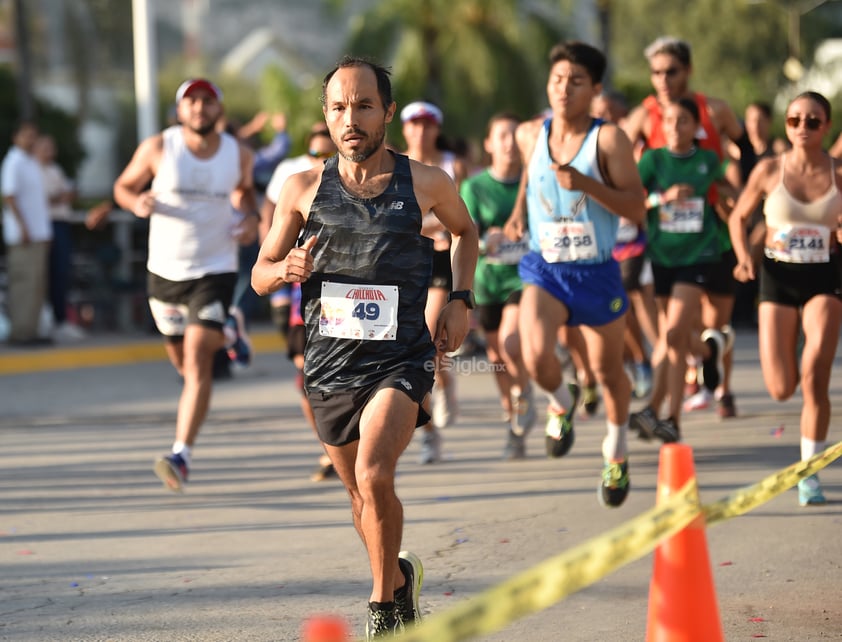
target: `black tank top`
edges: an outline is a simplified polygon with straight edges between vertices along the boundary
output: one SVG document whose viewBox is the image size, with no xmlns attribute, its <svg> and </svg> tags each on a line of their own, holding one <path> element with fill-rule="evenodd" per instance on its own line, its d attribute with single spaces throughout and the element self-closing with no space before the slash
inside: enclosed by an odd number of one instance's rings
<svg viewBox="0 0 842 642">
<path fill-rule="evenodd" d="M 367 386 L 378 381 L 398 368 L 422 368 L 434 358 L 435 350 L 425 321 L 424 312 L 432 269 L 432 240 L 420 235 L 422 213 L 415 197 L 408 157 L 393 153 L 395 165 L 391 181 L 383 193 L 371 199 L 362 199 L 351 194 L 344 188 L 338 173 L 336 156 L 327 160 L 300 243 L 313 235 L 319 238 L 313 250 L 314 270 L 309 280 L 302 284 L 302 306 L 307 335 L 304 366 L 305 384 L 308 391 L 327 392 Z M 367 340 L 338 338 L 320 335 L 321 291 L 323 282 L 398 286 L 397 332 L 395 340 Z"/>
</svg>

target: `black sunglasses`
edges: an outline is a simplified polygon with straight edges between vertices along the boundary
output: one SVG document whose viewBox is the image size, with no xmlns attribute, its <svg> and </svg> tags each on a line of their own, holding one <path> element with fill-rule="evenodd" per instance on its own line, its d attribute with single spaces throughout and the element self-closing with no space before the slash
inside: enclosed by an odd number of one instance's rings
<svg viewBox="0 0 842 642">
<path fill-rule="evenodd" d="M 677 67 L 671 67 L 662 70 L 650 69 L 651 75 L 656 76 L 674 77 L 676 75 L 682 70 Z"/>
<path fill-rule="evenodd" d="M 817 130 L 823 125 L 823 121 L 817 117 L 809 116 L 803 118 L 796 116 L 790 116 L 785 119 L 786 125 L 794 129 L 797 128 L 802 121 L 807 129 L 813 131 Z"/>
</svg>

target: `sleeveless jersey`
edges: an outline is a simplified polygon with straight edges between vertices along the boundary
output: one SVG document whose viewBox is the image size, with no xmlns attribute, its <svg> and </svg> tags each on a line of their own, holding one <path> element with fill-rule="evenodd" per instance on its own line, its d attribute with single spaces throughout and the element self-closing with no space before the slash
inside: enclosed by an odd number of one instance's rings
<svg viewBox="0 0 842 642">
<path fill-rule="evenodd" d="M 836 252 L 835 232 L 838 226 L 837 218 L 842 210 L 842 197 L 836 185 L 835 172 L 835 160 L 831 157 L 830 170 L 831 186 L 822 196 L 809 203 L 798 200 L 791 195 L 784 183 L 786 154 L 782 154 L 780 162 L 781 168 L 780 181 L 766 197 L 763 210 L 767 226 L 776 229 L 771 246 L 767 246 L 764 251 L 767 257 L 786 262 L 803 263 L 828 263 L 831 254 Z"/>
<path fill-rule="evenodd" d="M 318 239 L 312 251 L 315 269 L 308 280 L 302 284 L 302 307 L 307 333 L 304 372 L 306 389 L 310 391 L 328 392 L 364 387 L 377 382 L 396 369 L 432 367 L 435 350 L 425 321 L 424 312 L 432 269 L 432 240 L 421 235 L 421 212 L 415 197 L 409 159 L 402 154 L 393 154 L 395 161 L 394 173 L 388 186 L 379 196 L 365 199 L 352 195 L 343 187 L 338 171 L 338 156 L 327 159 L 300 243 L 315 235 Z M 388 288 L 397 289 L 397 331 L 393 340 L 373 340 L 366 338 L 341 338 L 324 334 L 326 322 L 337 320 L 329 308 L 323 310 L 322 297 L 329 287 L 331 292 L 342 291 L 338 296 L 356 299 L 363 292 L 380 292 Z M 362 301 L 361 313 L 372 317 L 380 312 Z M 371 301 L 373 307 L 381 304 Z"/>
<path fill-rule="evenodd" d="M 181 126 L 173 126 L 163 132 L 163 152 L 157 173 L 151 185 L 157 202 L 149 223 L 149 253 L 147 267 L 150 272 L 172 281 L 185 281 L 211 274 L 238 272 L 238 244 L 233 235 L 235 226 L 242 220 L 230 204 L 230 196 L 240 182 L 239 146 L 235 139 L 228 134 L 222 133 L 218 151 L 211 158 L 201 159 L 194 156 L 186 146 Z"/>
<path fill-rule="evenodd" d="M 553 161 L 548 144 L 552 118 L 544 122 L 528 167 L 528 181 L 526 191 L 530 237 L 530 249 L 535 252 L 547 251 L 548 230 L 553 224 L 566 223 L 572 224 L 569 229 L 554 233 L 556 249 L 563 250 L 562 261 L 589 264 L 606 262 L 611 259 L 612 251 L 615 244 L 619 218 L 583 192 L 566 190 L 561 187 L 550 165 Z M 587 133 L 578 152 L 569 165 L 585 175 L 604 183 L 598 163 L 597 140 L 603 120 L 593 118 L 591 127 Z M 566 251 L 578 244 L 577 255 L 587 258 L 574 258 L 569 261 L 563 259 L 570 254 Z"/>
<path fill-rule="evenodd" d="M 700 128 L 696 135 L 698 145 L 702 148 L 714 151 L 720 160 L 724 158 L 720 135 L 710 116 L 705 95 L 698 93 L 692 93 L 699 111 L 700 119 Z M 648 148 L 653 149 L 663 147 L 667 144 L 663 131 L 663 112 L 660 104 L 655 96 L 651 95 L 645 98 L 642 104 L 647 110 L 650 127 L 650 131 L 645 143 Z"/>
</svg>

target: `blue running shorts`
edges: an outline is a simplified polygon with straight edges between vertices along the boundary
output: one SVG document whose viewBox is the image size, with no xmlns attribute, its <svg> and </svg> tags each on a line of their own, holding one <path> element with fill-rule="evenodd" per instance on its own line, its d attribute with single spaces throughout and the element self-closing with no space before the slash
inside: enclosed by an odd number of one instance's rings
<svg viewBox="0 0 842 642">
<path fill-rule="evenodd" d="M 531 252 L 522 258 L 519 267 L 519 275 L 523 283 L 540 287 L 556 298 L 569 310 L 568 326 L 584 325 L 594 327 L 604 325 L 623 315 L 628 307 L 628 300 L 622 282 L 619 264 L 613 259 L 603 263 L 589 264 L 565 263 L 547 263 L 538 252 Z"/>
</svg>

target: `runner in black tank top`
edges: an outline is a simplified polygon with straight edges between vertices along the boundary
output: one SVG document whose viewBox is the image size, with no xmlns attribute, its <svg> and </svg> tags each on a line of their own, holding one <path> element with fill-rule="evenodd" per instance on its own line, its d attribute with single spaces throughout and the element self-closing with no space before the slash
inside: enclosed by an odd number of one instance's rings
<svg viewBox="0 0 842 642">
<path fill-rule="evenodd" d="M 258 294 L 268 294 L 290 283 L 301 283 L 307 343 L 305 347 L 305 387 L 321 442 L 350 498 L 354 524 L 368 554 L 372 583 L 367 606 L 366 639 L 396 633 L 420 620 L 419 594 L 424 573 L 420 559 L 411 551 L 400 551 L 403 531 L 403 508 L 394 487 L 397 462 L 409 443 L 416 427 L 429 421 L 428 407 L 436 356 L 457 350 L 467 333 L 478 247 L 477 230 L 451 179 L 443 171 L 389 152 L 385 146 L 385 131 L 396 110 L 387 68 L 363 59 L 346 57 L 324 78 L 322 95 L 323 113 L 339 155 L 288 179 L 279 195 L 271 227 L 253 269 L 252 284 Z M 421 235 L 422 212 L 431 211 L 450 234 L 454 290 L 430 331 L 425 321 L 425 306 L 431 273 L 432 241 Z"/>
<path fill-rule="evenodd" d="M 418 369 L 433 361 L 435 351 L 423 314 L 432 267 L 432 241 L 420 234 L 421 213 L 415 198 L 408 158 L 395 153 L 395 168 L 391 182 L 383 193 L 371 199 L 361 199 L 347 192 L 338 177 L 336 156 L 327 161 L 317 193 L 313 202 L 301 242 L 312 236 L 320 239 L 312 253 L 318 269 L 302 287 L 302 308 L 308 333 L 305 354 L 305 386 L 309 392 L 324 392 L 365 387 L 397 369 Z M 399 285 L 397 336 L 395 341 L 370 341 L 330 337 L 320 335 L 321 291 L 323 281 L 367 285 Z M 358 223 L 350 230 L 348 223 L 355 216 Z"/>
</svg>

